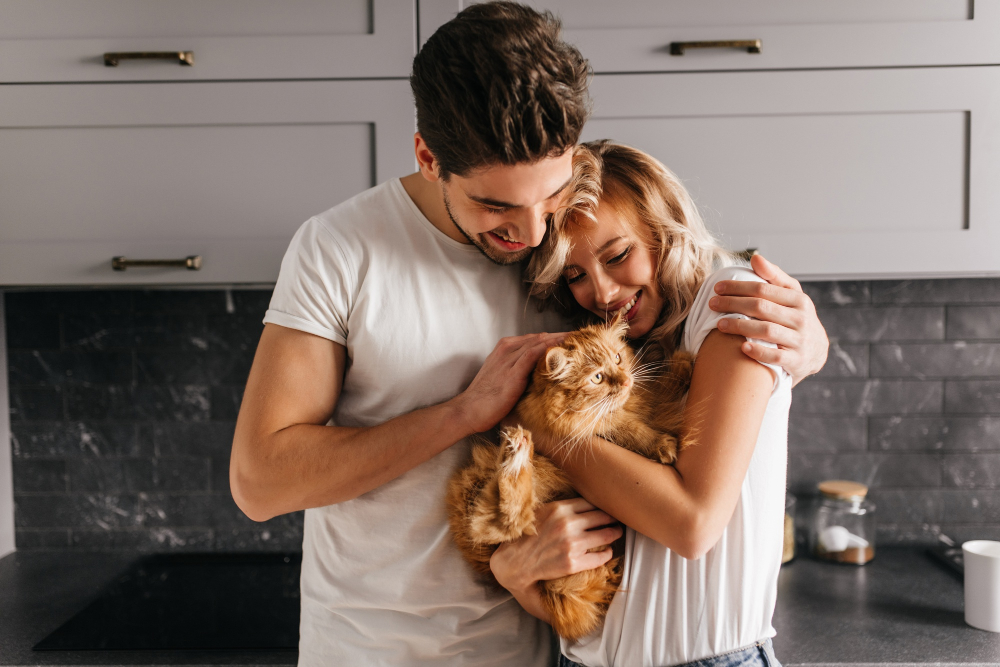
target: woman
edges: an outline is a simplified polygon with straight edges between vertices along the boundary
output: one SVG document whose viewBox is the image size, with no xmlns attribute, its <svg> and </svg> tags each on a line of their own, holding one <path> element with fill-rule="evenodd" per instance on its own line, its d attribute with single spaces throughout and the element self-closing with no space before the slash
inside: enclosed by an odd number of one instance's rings
<svg viewBox="0 0 1000 667">
<path fill-rule="evenodd" d="M 544 452 L 565 470 L 577 491 L 604 512 L 594 511 L 583 498 L 547 507 L 540 519 L 539 534 L 499 548 L 491 564 L 497 578 L 529 612 L 545 620 L 535 583 L 592 567 L 610 558 L 610 549 L 590 554 L 587 549 L 609 543 L 620 531 L 607 525 L 614 517 L 626 525 L 624 577 L 601 630 L 577 642 L 562 642 L 564 664 L 613 665 L 777 665 L 769 644 L 782 540 L 788 410 L 793 379 L 779 366 L 759 364 L 740 351 L 746 339 L 724 333 L 727 318 L 744 316 L 718 314 L 707 307 L 719 280 L 759 280 L 752 271 L 738 265 L 710 236 L 680 180 L 653 158 L 637 150 L 605 141 L 582 145 L 574 159 L 575 191 L 567 210 L 532 260 L 528 270 L 536 296 L 605 318 L 623 309 L 635 344 L 657 345 L 667 356 L 677 348 L 698 354 L 684 418 L 698 444 L 682 451 L 675 466 L 665 466 L 601 440 L 572 452 Z M 558 513 L 580 517 L 576 522 L 551 520 Z"/>
</svg>

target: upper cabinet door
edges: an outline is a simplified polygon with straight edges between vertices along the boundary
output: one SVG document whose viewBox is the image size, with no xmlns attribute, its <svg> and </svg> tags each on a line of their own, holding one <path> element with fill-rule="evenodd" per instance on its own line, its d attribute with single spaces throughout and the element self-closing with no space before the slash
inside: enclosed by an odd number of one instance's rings
<svg viewBox="0 0 1000 667">
<path fill-rule="evenodd" d="M 416 0 L 142 0 L 0 0 L 0 82 L 164 81 L 400 77 L 408 77 L 416 45 Z M 137 54 L 175 54 L 171 57 L 141 58 Z M 119 54 L 117 67 L 106 65 Z"/>
<path fill-rule="evenodd" d="M 576 45 L 598 73 L 918 66 L 937 65 L 1000 64 L 1000 0 L 698 0 L 629 0 L 621 3 L 604 0 L 539 0 L 526 3 L 552 11 L 563 20 L 565 40 Z M 425 40 L 436 27 L 453 16 L 469 0 L 421 0 L 421 40 Z M 712 46 L 712 42 L 753 42 L 760 41 L 760 53 L 750 53 L 746 47 Z"/>
<path fill-rule="evenodd" d="M 1000 273 L 1000 67 L 988 67 L 677 74 L 597 75 L 591 86 L 595 109 L 584 130 L 583 140 L 609 138 L 648 151 L 676 172 L 691 192 L 711 229 L 732 249 L 756 248 L 794 275 L 804 278 L 975 275 Z"/>
</svg>

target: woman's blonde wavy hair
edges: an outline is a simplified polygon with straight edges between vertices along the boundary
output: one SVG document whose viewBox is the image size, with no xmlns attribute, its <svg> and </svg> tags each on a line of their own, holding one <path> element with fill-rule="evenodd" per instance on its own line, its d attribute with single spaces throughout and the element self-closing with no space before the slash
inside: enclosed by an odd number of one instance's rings
<svg viewBox="0 0 1000 667">
<path fill-rule="evenodd" d="M 571 224 L 597 224 L 595 213 L 599 203 L 611 205 L 623 220 L 632 225 L 637 237 L 652 249 L 656 258 L 656 276 L 664 302 L 664 308 L 648 339 L 659 341 L 667 353 L 671 352 L 678 346 L 682 327 L 700 286 L 714 270 L 734 263 L 733 255 L 721 248 L 707 229 L 690 196 L 678 177 L 655 158 L 637 149 L 606 140 L 577 145 L 574 153 L 572 190 L 564 207 L 554 217 L 547 234 L 527 265 L 526 274 L 531 293 L 546 306 L 553 306 L 572 316 L 587 313 L 576 303 L 562 274 L 572 247 L 566 227 Z"/>
</svg>

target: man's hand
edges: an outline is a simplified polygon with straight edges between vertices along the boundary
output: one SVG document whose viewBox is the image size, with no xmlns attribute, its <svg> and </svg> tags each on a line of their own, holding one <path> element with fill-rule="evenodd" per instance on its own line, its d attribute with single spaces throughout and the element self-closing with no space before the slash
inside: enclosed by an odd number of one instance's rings
<svg viewBox="0 0 1000 667">
<path fill-rule="evenodd" d="M 752 320 L 722 319 L 717 327 L 721 331 L 778 344 L 777 349 L 745 342 L 742 347 L 744 353 L 757 361 L 779 365 L 792 376 L 794 384 L 819 371 L 827 360 L 829 341 L 811 300 L 802 290 L 800 283 L 758 254 L 751 258 L 752 269 L 768 284 L 751 281 L 721 281 L 714 287 L 718 296 L 711 298 L 710 309 L 719 312 L 740 313 L 756 319 Z"/>
<path fill-rule="evenodd" d="M 622 536 L 622 529 L 611 516 L 598 509 L 581 497 L 542 505 L 536 515 L 536 535 L 524 535 L 517 541 L 503 545 L 495 552 L 491 560 L 491 568 L 500 584 L 517 596 L 533 587 L 538 581 L 554 579 L 598 567 L 610 560 L 612 556 L 610 544 Z"/>
<path fill-rule="evenodd" d="M 479 433 L 491 429 L 510 412 L 527 387 L 528 380 L 538 361 L 547 349 L 562 342 L 566 333 L 542 333 L 502 338 L 487 358 L 468 388 L 453 400 L 470 433 Z"/>
</svg>

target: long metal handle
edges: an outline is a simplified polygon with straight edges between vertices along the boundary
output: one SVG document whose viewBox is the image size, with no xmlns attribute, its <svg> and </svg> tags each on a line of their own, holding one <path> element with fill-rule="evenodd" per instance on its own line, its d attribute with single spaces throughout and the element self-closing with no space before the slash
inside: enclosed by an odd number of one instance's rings
<svg viewBox="0 0 1000 667">
<path fill-rule="evenodd" d="M 748 53 L 761 53 L 762 43 L 761 39 L 754 39 L 750 40 L 724 40 L 708 41 L 674 42 L 670 42 L 670 55 L 683 56 L 686 49 L 727 48 L 746 49 Z"/>
<path fill-rule="evenodd" d="M 136 59 L 153 60 L 177 60 L 179 65 L 186 66 L 194 66 L 194 56 L 193 51 L 173 51 L 171 52 L 114 52 L 104 53 L 104 64 L 108 67 L 117 67 L 120 60 Z"/>
<path fill-rule="evenodd" d="M 117 271 L 124 271 L 130 267 L 170 267 L 185 268 L 189 270 L 200 270 L 202 263 L 202 257 L 197 255 L 187 257 L 183 259 L 128 259 L 123 256 L 114 257 L 112 260 L 112 268 Z"/>
</svg>

